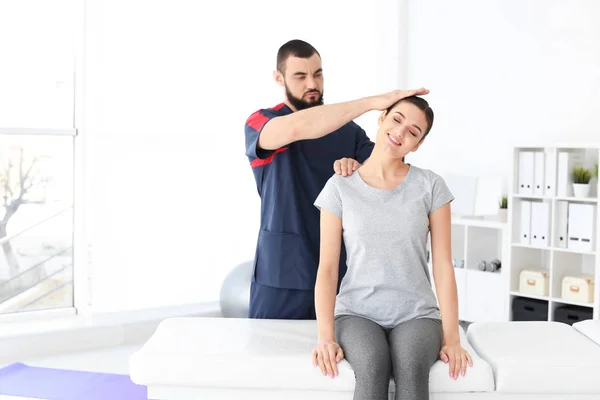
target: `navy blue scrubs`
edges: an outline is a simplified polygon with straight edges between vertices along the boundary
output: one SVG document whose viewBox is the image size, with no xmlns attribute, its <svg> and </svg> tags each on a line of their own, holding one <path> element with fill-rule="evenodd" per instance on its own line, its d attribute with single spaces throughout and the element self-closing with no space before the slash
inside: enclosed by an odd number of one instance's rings
<svg viewBox="0 0 600 400">
<path fill-rule="evenodd" d="M 264 126 L 271 119 L 294 112 L 283 103 L 272 108 L 258 110 L 247 119 L 245 127 L 246 155 L 250 162 L 261 201 L 261 218 L 255 255 L 250 300 L 249 318 L 290 319 L 315 319 L 314 290 L 319 260 L 320 226 L 320 213 L 313 203 L 329 178 L 334 174 L 333 167 L 334 161 L 346 157 L 352 158 L 362 163 L 369 157 L 374 145 L 363 130 L 354 122 L 348 123 L 337 130 L 319 139 L 298 141 L 271 152 L 258 148 L 258 138 Z M 346 253 L 342 244 L 338 287 L 346 271 Z"/>
</svg>

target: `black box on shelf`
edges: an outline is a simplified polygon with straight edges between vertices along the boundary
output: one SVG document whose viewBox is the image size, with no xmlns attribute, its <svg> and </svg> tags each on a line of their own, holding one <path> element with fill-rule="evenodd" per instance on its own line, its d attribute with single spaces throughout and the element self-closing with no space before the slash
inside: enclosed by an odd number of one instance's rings
<svg viewBox="0 0 600 400">
<path fill-rule="evenodd" d="M 548 321 L 548 301 L 523 297 L 514 297 L 512 304 L 513 321 Z"/>
<path fill-rule="evenodd" d="M 576 306 L 572 305 L 566 305 L 560 306 L 555 308 L 553 319 L 554 321 L 561 322 L 571 325 L 577 322 L 594 318 L 593 317 L 593 309 L 589 307 Z"/>
</svg>

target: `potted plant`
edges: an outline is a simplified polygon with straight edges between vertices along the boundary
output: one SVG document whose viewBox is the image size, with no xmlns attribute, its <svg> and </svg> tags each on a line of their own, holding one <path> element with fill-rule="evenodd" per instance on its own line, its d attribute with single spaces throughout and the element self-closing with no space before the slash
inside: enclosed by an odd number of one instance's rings
<svg viewBox="0 0 600 400">
<path fill-rule="evenodd" d="M 573 184 L 574 196 L 579 198 L 584 197 L 588 197 L 589 195 L 590 184 L 589 184 L 592 177 L 591 171 L 583 167 L 576 167 L 573 171 Z"/>
<path fill-rule="evenodd" d="M 499 203 L 499 212 L 498 210 L 499 217 L 502 222 L 506 222 L 507 220 L 508 196 L 502 196 L 502 197 Z"/>
</svg>

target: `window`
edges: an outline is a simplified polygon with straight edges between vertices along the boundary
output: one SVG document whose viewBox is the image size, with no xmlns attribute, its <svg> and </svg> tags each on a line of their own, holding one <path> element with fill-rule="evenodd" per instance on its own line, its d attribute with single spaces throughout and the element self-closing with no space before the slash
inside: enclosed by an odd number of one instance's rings
<svg viewBox="0 0 600 400">
<path fill-rule="evenodd" d="M 67 308 L 74 308 L 74 184 L 76 131 L 74 126 L 76 33 L 77 21 L 77 2 L 72 0 L 21 0 L 17 2 L 0 2 L 0 53 L 7 62 L 0 63 L 0 314 Z"/>
<path fill-rule="evenodd" d="M 69 136 L 0 134 L 0 313 L 4 313 L 68 307 L 73 307 L 73 136 Z"/>
</svg>

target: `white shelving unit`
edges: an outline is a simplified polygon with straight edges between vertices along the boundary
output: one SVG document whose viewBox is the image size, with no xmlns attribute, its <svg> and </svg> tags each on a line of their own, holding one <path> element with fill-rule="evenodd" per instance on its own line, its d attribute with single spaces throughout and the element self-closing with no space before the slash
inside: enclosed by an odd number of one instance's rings
<svg viewBox="0 0 600 400">
<path fill-rule="evenodd" d="M 508 311 L 505 298 L 508 288 L 508 274 L 505 265 L 508 255 L 508 234 L 507 223 L 492 219 L 464 218 L 452 216 L 452 255 L 455 260 L 464 262 L 463 267 L 454 268 L 457 286 L 459 310 L 459 320 L 472 322 L 485 321 L 508 321 Z M 502 261 L 502 266 L 498 272 L 480 271 L 477 265 L 483 260 L 489 262 L 495 259 Z M 435 282 L 431 282 L 435 292 Z"/>
<path fill-rule="evenodd" d="M 592 178 L 590 195 L 585 198 L 573 197 L 572 182 L 567 182 L 568 194 L 556 192 L 557 187 L 558 153 L 565 152 L 579 155 L 584 167 L 592 170 L 600 157 L 600 144 L 560 144 L 549 146 L 540 144 L 536 145 L 517 146 L 513 148 L 511 173 L 509 181 L 509 209 L 508 214 L 509 252 L 506 265 L 509 278 L 509 289 L 506 306 L 509 312 L 509 320 L 514 320 L 512 305 L 516 298 L 525 298 L 539 300 L 540 307 L 547 310 L 547 320 L 556 321 L 555 312 L 558 307 L 571 306 L 584 307 L 579 310 L 590 312 L 593 319 L 600 320 L 600 286 L 597 281 L 600 276 L 600 262 L 597 252 L 600 248 L 600 239 L 598 234 L 600 223 L 600 214 L 598 210 L 598 190 L 597 179 Z M 583 204 L 592 205 L 594 209 L 591 219 L 593 224 L 593 233 L 590 250 L 579 250 L 568 247 L 571 226 L 567 226 L 567 237 L 564 237 L 563 222 L 559 214 L 559 206 L 564 207 L 569 204 Z M 539 239 L 533 244 L 523 244 L 521 205 L 525 201 L 535 203 L 544 203 L 548 205 L 548 232 L 547 245 L 540 245 Z M 539 180 L 543 179 L 543 190 L 525 194 L 521 188 L 523 181 L 520 160 L 521 152 L 542 152 L 548 155 L 543 165 L 544 172 L 534 177 L 533 187 L 539 185 Z M 594 300 L 589 303 L 571 301 L 561 297 L 562 279 L 567 276 L 581 276 L 589 275 L 595 280 Z M 549 282 L 548 295 L 538 296 L 519 292 L 520 273 L 526 269 L 542 269 L 547 273 Z M 572 170 L 568 170 L 568 177 L 572 177 Z M 552 162 L 556 168 L 552 171 Z M 564 175 L 564 170 L 558 174 Z"/>
</svg>

